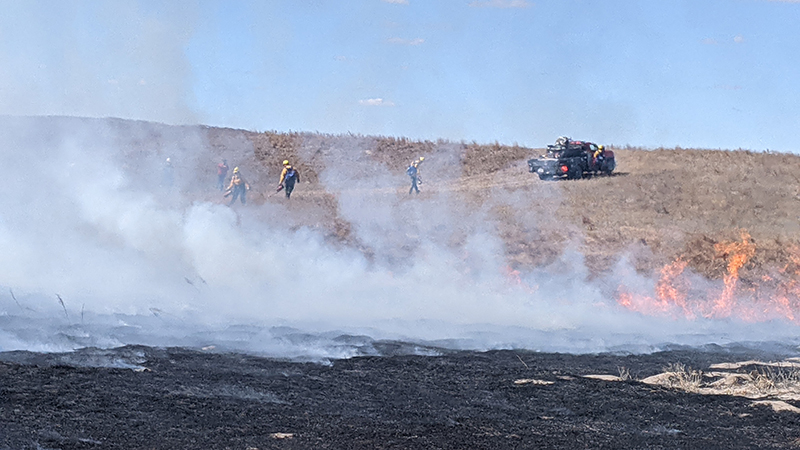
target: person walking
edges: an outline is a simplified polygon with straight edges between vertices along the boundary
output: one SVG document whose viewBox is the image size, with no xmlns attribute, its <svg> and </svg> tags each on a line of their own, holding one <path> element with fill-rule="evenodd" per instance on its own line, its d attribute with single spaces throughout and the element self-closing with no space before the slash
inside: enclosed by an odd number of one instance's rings
<svg viewBox="0 0 800 450">
<path fill-rule="evenodd" d="M 224 186 L 227 175 L 229 168 L 227 164 L 227 160 L 223 159 L 221 163 L 217 165 L 218 187 L 219 191 L 224 191 Z"/>
<path fill-rule="evenodd" d="M 418 195 L 420 191 L 419 188 L 419 184 L 421 184 L 421 180 L 419 171 L 419 167 L 424 160 L 424 157 L 420 157 L 420 158 L 412 162 L 407 169 L 406 173 L 410 176 L 411 180 L 411 186 L 409 191 L 409 195 L 415 191 Z"/>
<path fill-rule="evenodd" d="M 232 199 L 228 205 L 233 205 L 237 198 L 241 197 L 241 203 L 246 205 L 246 191 L 250 189 L 249 185 L 241 175 L 238 167 L 234 167 L 233 173 L 230 184 L 225 193 L 224 198 L 232 194 Z"/>
<path fill-rule="evenodd" d="M 296 183 L 300 181 L 300 176 L 298 171 L 290 164 L 288 160 L 283 160 L 283 169 L 279 180 L 278 191 L 282 189 L 285 191 L 286 198 L 289 199 Z"/>
</svg>

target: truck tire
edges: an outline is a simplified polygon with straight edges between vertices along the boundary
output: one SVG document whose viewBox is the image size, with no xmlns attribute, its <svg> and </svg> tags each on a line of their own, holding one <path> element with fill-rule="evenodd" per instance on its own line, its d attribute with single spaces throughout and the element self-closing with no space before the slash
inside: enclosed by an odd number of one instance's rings
<svg viewBox="0 0 800 450">
<path fill-rule="evenodd" d="M 568 174 L 568 178 L 571 179 L 575 180 L 582 179 L 583 177 L 583 170 L 579 167 L 574 167 Z"/>
<path fill-rule="evenodd" d="M 612 160 L 610 161 L 606 161 L 606 163 L 604 166 L 604 171 L 606 175 L 610 176 L 612 173 L 616 166 L 615 162 L 616 161 Z"/>
</svg>

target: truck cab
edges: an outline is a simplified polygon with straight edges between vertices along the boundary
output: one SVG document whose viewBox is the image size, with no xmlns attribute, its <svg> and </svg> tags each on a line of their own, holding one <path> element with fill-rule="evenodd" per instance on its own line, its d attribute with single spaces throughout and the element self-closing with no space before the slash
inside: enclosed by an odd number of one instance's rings
<svg viewBox="0 0 800 450">
<path fill-rule="evenodd" d="M 596 144 L 591 142 L 570 140 L 569 138 L 562 137 L 557 140 L 556 144 L 547 146 L 546 153 L 536 158 L 528 160 L 529 171 L 536 174 L 543 180 L 563 178 L 570 179 L 580 179 L 588 176 L 604 174 L 608 175 L 612 173 L 615 167 L 615 159 L 613 151 L 602 149 Z"/>
</svg>

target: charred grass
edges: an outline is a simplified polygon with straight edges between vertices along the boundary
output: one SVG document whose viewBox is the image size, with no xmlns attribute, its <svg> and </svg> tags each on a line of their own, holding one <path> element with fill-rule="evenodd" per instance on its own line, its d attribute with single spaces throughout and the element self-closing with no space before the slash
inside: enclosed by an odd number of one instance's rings
<svg viewBox="0 0 800 450">
<path fill-rule="evenodd" d="M 63 354 L 0 354 L 0 375 L 8 382 L 0 386 L 0 448 L 82 448 L 155 449 L 194 448 L 337 448 L 537 448 L 560 449 L 591 448 L 659 448 L 712 449 L 793 448 L 798 441 L 797 415 L 756 406 L 751 399 L 728 395 L 700 395 L 680 386 L 692 388 L 694 375 L 681 365 L 672 365 L 674 386 L 662 386 L 631 381 L 614 382 L 585 376 L 624 365 L 637 374 L 649 375 L 671 360 L 709 369 L 709 361 L 731 361 L 730 353 L 670 352 L 634 356 L 606 355 L 572 355 L 502 351 L 484 353 L 443 351 L 440 356 L 392 355 L 353 358 L 324 365 L 276 360 L 233 354 L 217 354 L 181 349 L 134 348 L 142 357 L 136 360 L 145 370 L 65 365 Z M 123 348 L 109 351 L 123 353 L 131 348 Z"/>
</svg>

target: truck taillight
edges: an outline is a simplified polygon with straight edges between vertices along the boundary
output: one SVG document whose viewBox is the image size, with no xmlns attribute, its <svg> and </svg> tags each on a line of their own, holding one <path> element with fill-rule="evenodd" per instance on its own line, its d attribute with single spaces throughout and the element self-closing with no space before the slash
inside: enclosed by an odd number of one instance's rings
<svg viewBox="0 0 800 450">
<path fill-rule="evenodd" d="M 563 173 L 569 172 L 568 171 L 568 167 L 566 165 L 562 165 L 560 168 Z"/>
</svg>

